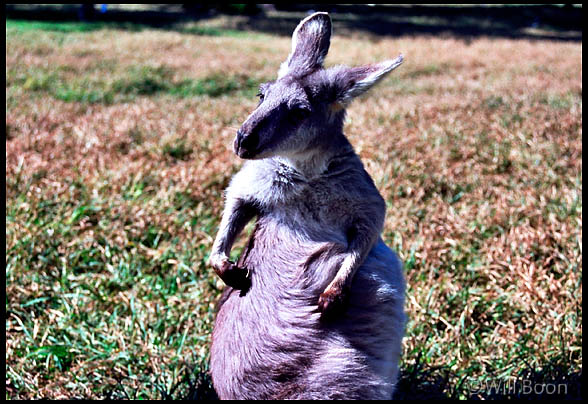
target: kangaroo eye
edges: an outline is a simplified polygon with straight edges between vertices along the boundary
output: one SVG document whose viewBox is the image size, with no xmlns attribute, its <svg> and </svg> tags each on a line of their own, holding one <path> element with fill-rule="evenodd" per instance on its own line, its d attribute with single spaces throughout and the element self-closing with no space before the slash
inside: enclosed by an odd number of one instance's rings
<svg viewBox="0 0 588 404">
<path fill-rule="evenodd" d="M 309 109 L 302 107 L 296 107 L 291 109 L 289 113 L 290 119 L 294 120 L 293 121 L 297 122 L 301 121 L 307 117 L 310 113 Z"/>
<path fill-rule="evenodd" d="M 260 92 L 259 93 L 255 95 L 258 97 L 259 97 L 260 101 L 263 101 L 264 98 L 264 94 Z"/>
</svg>

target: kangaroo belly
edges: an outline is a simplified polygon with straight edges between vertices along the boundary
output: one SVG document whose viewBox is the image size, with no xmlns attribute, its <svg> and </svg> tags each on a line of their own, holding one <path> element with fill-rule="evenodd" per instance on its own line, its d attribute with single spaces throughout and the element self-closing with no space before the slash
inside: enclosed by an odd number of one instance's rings
<svg viewBox="0 0 588 404">
<path fill-rule="evenodd" d="M 317 305 L 319 293 L 328 282 L 328 275 L 311 279 L 318 284 L 309 284 L 304 272 L 304 265 L 310 254 L 322 245 L 333 241 L 326 236 L 319 240 L 298 237 L 295 231 L 269 218 L 261 218 L 238 263 L 252 272 L 252 286 L 246 294 L 232 289 L 225 291 L 216 319 L 211 350 L 211 371 L 215 388 L 221 398 L 390 398 L 395 381 L 404 321 L 403 305 L 404 285 L 400 263 L 394 254 L 380 241 L 372 250 L 353 280 L 348 310 L 338 321 L 327 324 L 321 323 Z"/>
</svg>

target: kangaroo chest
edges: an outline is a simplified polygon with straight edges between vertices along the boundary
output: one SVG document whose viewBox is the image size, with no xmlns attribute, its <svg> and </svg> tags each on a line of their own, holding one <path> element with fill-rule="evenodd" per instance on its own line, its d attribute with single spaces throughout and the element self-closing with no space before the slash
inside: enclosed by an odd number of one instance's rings
<svg viewBox="0 0 588 404">
<path fill-rule="evenodd" d="M 265 212 L 270 216 L 284 224 L 289 225 L 302 231 L 309 231 L 313 233 L 328 232 L 344 232 L 353 219 L 357 203 L 353 198 L 353 194 L 348 191 L 344 182 L 316 179 L 307 181 L 275 181 L 272 185 L 273 190 L 272 194 L 276 196 L 270 203 Z"/>
</svg>

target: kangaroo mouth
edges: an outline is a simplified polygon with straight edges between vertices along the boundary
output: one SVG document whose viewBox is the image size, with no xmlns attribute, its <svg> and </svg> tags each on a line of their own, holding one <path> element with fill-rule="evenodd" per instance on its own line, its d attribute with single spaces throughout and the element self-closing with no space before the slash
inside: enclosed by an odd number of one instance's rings
<svg viewBox="0 0 588 404">
<path fill-rule="evenodd" d="M 243 148 L 239 148 L 235 150 L 235 154 L 239 157 L 243 159 L 252 159 L 255 157 L 256 153 L 255 151 L 251 151 Z"/>
</svg>

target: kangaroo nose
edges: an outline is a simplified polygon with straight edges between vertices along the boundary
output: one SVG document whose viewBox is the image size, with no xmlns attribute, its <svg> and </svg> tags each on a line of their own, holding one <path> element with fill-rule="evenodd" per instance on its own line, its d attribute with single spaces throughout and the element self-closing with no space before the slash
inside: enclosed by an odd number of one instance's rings
<svg viewBox="0 0 588 404">
<path fill-rule="evenodd" d="M 250 133 L 245 133 L 242 129 L 238 129 L 236 137 L 234 143 L 234 150 L 236 154 L 240 157 L 245 158 L 252 157 L 257 146 L 259 142 L 259 136 L 255 130 Z"/>
<path fill-rule="evenodd" d="M 242 129 L 239 129 L 236 134 L 236 136 L 234 142 L 234 146 L 235 152 L 238 152 L 239 148 L 240 148 L 243 137 L 243 133 Z"/>
</svg>

